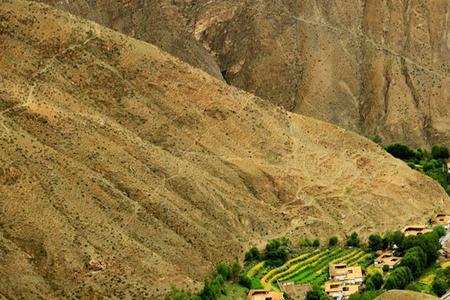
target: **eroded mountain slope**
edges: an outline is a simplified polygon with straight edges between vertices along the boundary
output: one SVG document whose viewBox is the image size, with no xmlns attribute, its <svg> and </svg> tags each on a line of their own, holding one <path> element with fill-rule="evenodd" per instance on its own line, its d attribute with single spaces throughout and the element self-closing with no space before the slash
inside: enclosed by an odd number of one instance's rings
<svg viewBox="0 0 450 300">
<path fill-rule="evenodd" d="M 215 55 L 222 69 L 227 71 L 225 77 L 227 81 L 293 111 L 312 116 L 367 135 L 379 134 L 387 141 L 401 141 L 417 146 L 439 143 L 450 145 L 450 55 L 448 33 L 450 26 L 448 20 L 450 2 L 446 0 L 415 1 L 343 0 L 330 1 L 300 0 L 252 1 L 213 1 L 201 0 L 193 3 L 188 13 L 191 17 L 194 35 Z"/>
<path fill-rule="evenodd" d="M 0 290 L 3 296 L 28 298 L 47 297 L 95 296 L 159 298 L 171 284 L 193 287 L 207 275 L 214 263 L 239 257 L 247 246 L 280 236 L 288 236 L 295 239 L 302 235 L 326 237 L 355 230 L 364 235 L 377 231 L 398 228 L 408 223 L 425 222 L 433 212 L 449 208 L 449 198 L 438 184 L 385 153 L 380 147 L 355 134 L 320 121 L 286 112 L 252 95 L 232 87 L 150 45 L 41 4 L 19 0 L 0 2 L 0 17 L 0 169 Z"/>
<path fill-rule="evenodd" d="M 135 36 L 154 43 L 187 61 L 210 72 L 214 59 L 222 72 L 228 82 L 289 110 L 324 120 L 368 136 L 378 134 L 387 142 L 402 141 L 413 146 L 427 146 L 438 143 L 450 145 L 450 55 L 448 37 L 449 26 L 448 17 L 450 9 L 448 0 L 398 0 L 337 0 L 333 1 L 295 0 L 189 1 L 133 1 L 119 2 L 79 0 L 75 1 L 62 1 L 44 0 L 72 12 L 97 21 Z M 209 57 L 200 51 L 186 51 L 187 47 L 180 47 L 182 39 L 190 42 L 197 40 L 211 53 Z M 158 14 L 168 17 L 158 18 Z"/>
</svg>

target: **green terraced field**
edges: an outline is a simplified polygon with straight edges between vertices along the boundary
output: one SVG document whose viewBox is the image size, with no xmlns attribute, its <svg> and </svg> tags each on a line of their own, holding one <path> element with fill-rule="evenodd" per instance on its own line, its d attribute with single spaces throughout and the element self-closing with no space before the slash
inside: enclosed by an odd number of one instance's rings
<svg viewBox="0 0 450 300">
<path fill-rule="evenodd" d="M 357 248 L 348 249 L 336 248 L 328 249 L 312 250 L 290 260 L 281 266 L 276 268 L 271 268 L 262 263 L 260 263 L 251 269 L 247 274 L 252 280 L 253 285 L 257 286 L 261 286 L 267 289 L 277 290 L 277 281 L 292 281 L 296 283 L 313 283 L 321 285 L 328 279 L 328 265 L 331 263 L 346 263 L 351 266 L 361 265 L 363 268 L 370 264 L 373 259 L 371 254 Z"/>
</svg>

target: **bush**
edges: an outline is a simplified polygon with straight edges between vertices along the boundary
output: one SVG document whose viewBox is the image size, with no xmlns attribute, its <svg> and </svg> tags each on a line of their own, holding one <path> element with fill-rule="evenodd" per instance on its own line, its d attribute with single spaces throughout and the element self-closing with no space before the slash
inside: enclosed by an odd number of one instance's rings
<svg viewBox="0 0 450 300">
<path fill-rule="evenodd" d="M 379 273 L 377 272 L 376 274 L 370 275 L 366 278 L 366 290 L 378 290 L 382 287 L 383 283 L 383 276 Z"/>
<path fill-rule="evenodd" d="M 289 254 L 287 247 L 287 240 L 271 240 L 266 246 L 264 256 L 267 261 L 267 264 L 271 266 L 279 266 L 283 264 L 287 259 Z"/>
<path fill-rule="evenodd" d="M 390 289 L 402 289 L 407 286 L 411 281 L 412 283 L 413 278 L 412 274 L 409 268 L 404 266 L 402 266 L 393 270 L 390 275 L 387 279 L 384 288 L 389 290 Z"/>
<path fill-rule="evenodd" d="M 447 147 L 443 146 L 434 145 L 432 148 L 432 157 L 435 159 L 448 159 L 450 156 L 449 151 Z"/>
<path fill-rule="evenodd" d="M 333 247 L 337 245 L 338 243 L 338 238 L 335 236 L 334 236 L 330 238 L 328 244 L 329 247 Z"/>
<path fill-rule="evenodd" d="M 382 269 L 384 273 L 390 272 L 389 271 L 390 269 L 388 265 L 383 265 Z"/>
<path fill-rule="evenodd" d="M 324 293 L 318 290 L 311 290 L 307 292 L 305 300 L 320 300 L 323 294 Z"/>
<path fill-rule="evenodd" d="M 441 237 L 445 236 L 446 232 L 446 231 L 443 225 L 438 225 L 433 228 L 433 232 L 439 237 Z"/>
<path fill-rule="evenodd" d="M 300 239 L 299 244 L 300 247 L 311 247 L 313 244 L 313 242 L 307 238 L 303 239 Z"/>
<path fill-rule="evenodd" d="M 388 231 L 384 234 L 383 239 L 383 244 L 385 248 L 392 248 L 394 245 L 401 246 L 402 243 L 404 238 L 404 234 L 400 231 L 396 231 L 392 232 Z"/>
<path fill-rule="evenodd" d="M 229 265 L 223 262 L 221 262 L 216 266 L 216 270 L 217 274 L 221 275 L 221 277 L 225 280 L 229 280 L 231 277 L 231 273 L 232 275 L 231 269 Z"/>
<path fill-rule="evenodd" d="M 412 158 L 415 157 L 415 152 L 412 150 L 407 146 L 403 144 L 397 143 L 393 144 L 392 144 L 385 147 L 385 150 L 395 157 L 403 160 L 407 160 Z"/>
<path fill-rule="evenodd" d="M 258 248 L 254 246 L 249 250 L 249 251 L 245 253 L 245 261 L 253 261 L 253 260 L 257 261 L 261 260 L 261 254 Z"/>
<path fill-rule="evenodd" d="M 441 296 L 445 294 L 449 287 L 447 281 L 440 277 L 436 277 L 433 282 L 432 285 L 432 289 L 434 293 L 440 297 Z"/>
<path fill-rule="evenodd" d="M 242 268 L 238 261 L 234 262 L 232 266 L 231 267 L 230 279 L 236 282 L 238 279 L 239 274 Z"/>
<path fill-rule="evenodd" d="M 251 289 L 252 287 L 252 282 L 250 278 L 246 275 L 245 274 L 241 274 L 239 277 L 239 284 L 244 287 L 248 289 Z"/>
<path fill-rule="evenodd" d="M 353 232 L 347 240 L 347 246 L 350 247 L 359 247 L 360 245 L 360 241 L 357 233 L 355 232 Z"/>
<path fill-rule="evenodd" d="M 312 242 L 312 246 L 315 247 L 319 247 L 320 246 L 320 242 L 319 239 L 316 239 Z"/>
<path fill-rule="evenodd" d="M 373 251 L 381 250 L 385 248 L 384 242 L 382 237 L 380 235 L 376 234 L 371 234 L 373 235 L 370 235 L 368 240 L 369 244 L 369 248 Z"/>
<path fill-rule="evenodd" d="M 376 135 L 372 137 L 371 140 L 375 143 L 379 144 L 380 146 L 382 143 L 382 138 L 378 135 Z"/>
</svg>

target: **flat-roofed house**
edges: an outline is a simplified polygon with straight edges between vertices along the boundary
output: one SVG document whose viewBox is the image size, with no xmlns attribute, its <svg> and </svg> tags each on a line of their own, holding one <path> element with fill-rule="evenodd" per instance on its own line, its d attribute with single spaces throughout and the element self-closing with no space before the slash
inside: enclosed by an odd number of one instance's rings
<svg viewBox="0 0 450 300">
<path fill-rule="evenodd" d="M 390 268 L 388 269 L 392 269 L 401 261 L 401 257 L 394 256 L 392 251 L 386 251 L 376 258 L 374 264 L 377 267 L 382 267 L 385 265 L 386 265 Z"/>
<path fill-rule="evenodd" d="M 347 264 L 343 264 L 345 263 L 341 264 L 329 264 L 329 276 L 331 280 L 337 280 L 344 281 L 347 275 Z"/>
<path fill-rule="evenodd" d="M 247 300 L 284 300 L 284 298 L 283 293 L 271 291 L 269 291 L 261 289 L 251 289 L 248 294 L 247 296 Z"/>
<path fill-rule="evenodd" d="M 348 267 L 347 264 L 330 264 L 329 267 L 329 275 L 331 280 L 342 281 L 346 283 L 354 284 L 358 284 L 363 282 L 363 276 L 361 267 L 357 266 L 352 267 Z"/>
<path fill-rule="evenodd" d="M 427 233 L 432 232 L 432 229 L 426 226 L 422 225 L 409 225 L 411 226 L 406 226 L 402 231 L 405 236 L 414 236 L 421 235 Z"/>
<path fill-rule="evenodd" d="M 432 224 L 435 225 L 443 225 L 447 230 L 449 227 L 450 219 L 450 215 L 442 213 L 437 213 L 432 220 Z"/>
<path fill-rule="evenodd" d="M 331 297 L 337 300 L 343 300 L 347 299 L 353 294 L 359 291 L 359 285 L 351 284 L 345 284 L 344 282 L 338 281 L 329 281 L 324 284 L 325 293 Z"/>
</svg>

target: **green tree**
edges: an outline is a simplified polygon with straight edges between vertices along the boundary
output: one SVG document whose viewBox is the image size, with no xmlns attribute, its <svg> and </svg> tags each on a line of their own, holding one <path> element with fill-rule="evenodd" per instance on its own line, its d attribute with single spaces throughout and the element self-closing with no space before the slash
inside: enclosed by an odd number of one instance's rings
<svg viewBox="0 0 450 300">
<path fill-rule="evenodd" d="M 378 291 L 373 290 L 371 291 L 366 291 L 362 293 L 359 292 L 351 295 L 350 296 L 348 299 L 349 300 L 372 300 L 374 299 L 383 293 L 383 291 L 376 290 Z"/>
<path fill-rule="evenodd" d="M 316 239 L 312 242 L 312 246 L 315 247 L 319 247 L 320 246 L 320 242 L 319 239 Z"/>
<path fill-rule="evenodd" d="M 383 283 L 383 276 L 379 273 L 377 272 L 376 274 L 370 275 L 366 278 L 366 290 L 378 290 L 382 287 Z"/>
<path fill-rule="evenodd" d="M 251 260 L 259 261 L 261 258 L 261 254 L 258 248 L 254 246 L 249 250 L 249 251 L 245 253 L 245 261 L 253 261 Z"/>
<path fill-rule="evenodd" d="M 436 277 L 433 281 L 432 285 L 432 289 L 434 293 L 440 297 L 440 296 L 444 295 L 449 288 L 447 281 L 440 277 Z"/>
<path fill-rule="evenodd" d="M 320 300 L 323 294 L 324 293 L 318 290 L 311 290 L 307 292 L 306 296 L 306 300 Z"/>
<path fill-rule="evenodd" d="M 446 232 L 446 231 L 443 225 L 438 225 L 433 228 L 433 232 L 439 237 L 441 237 L 445 236 Z"/>
<path fill-rule="evenodd" d="M 382 269 L 384 273 L 390 272 L 389 271 L 390 269 L 388 265 L 383 265 Z"/>
<path fill-rule="evenodd" d="M 448 159 L 450 156 L 448 148 L 444 146 L 434 145 L 431 152 L 434 159 Z"/>
<path fill-rule="evenodd" d="M 264 256 L 267 261 L 267 264 L 273 266 L 278 266 L 282 264 L 287 260 L 289 253 L 287 247 L 287 241 L 283 240 L 271 240 L 266 246 Z"/>
<path fill-rule="evenodd" d="M 350 247 L 359 247 L 360 245 L 360 241 L 357 233 L 355 232 L 354 232 L 348 237 L 347 242 L 347 246 Z"/>
<path fill-rule="evenodd" d="M 216 270 L 217 274 L 221 275 L 224 280 L 229 280 L 231 277 L 231 273 L 232 275 L 231 269 L 229 265 L 223 262 L 221 262 L 216 266 Z"/>
<path fill-rule="evenodd" d="M 404 266 L 402 266 L 393 270 L 390 275 L 387 279 L 384 288 L 388 290 L 391 289 L 402 289 L 407 286 L 411 281 L 412 283 L 413 278 L 412 274 L 409 268 Z"/>
<path fill-rule="evenodd" d="M 397 143 L 393 144 L 392 144 L 385 147 L 385 150 L 395 157 L 403 160 L 407 160 L 412 158 L 415 156 L 415 152 L 412 150 L 407 146 L 403 144 Z"/>
<path fill-rule="evenodd" d="M 239 274 L 239 283 L 240 285 L 249 289 L 251 289 L 252 285 L 251 279 L 246 275 L 245 274 L 241 274 L 240 276 Z"/>
<path fill-rule="evenodd" d="M 373 251 L 381 250 L 384 249 L 384 242 L 382 237 L 378 234 L 373 234 L 371 235 L 370 235 L 368 240 L 369 244 L 369 248 Z"/>
<path fill-rule="evenodd" d="M 330 238 L 328 244 L 329 247 L 333 247 L 337 245 L 338 243 L 338 238 L 335 236 L 334 236 Z"/>
<path fill-rule="evenodd" d="M 234 262 L 232 266 L 231 265 L 230 275 L 231 279 L 236 282 L 238 279 L 239 274 L 242 268 L 238 261 Z"/>
<path fill-rule="evenodd" d="M 422 248 L 416 246 L 407 250 L 403 258 L 400 265 L 408 267 L 411 271 L 414 277 L 417 278 L 421 275 L 425 268 L 427 264 L 427 257 Z"/>
</svg>

